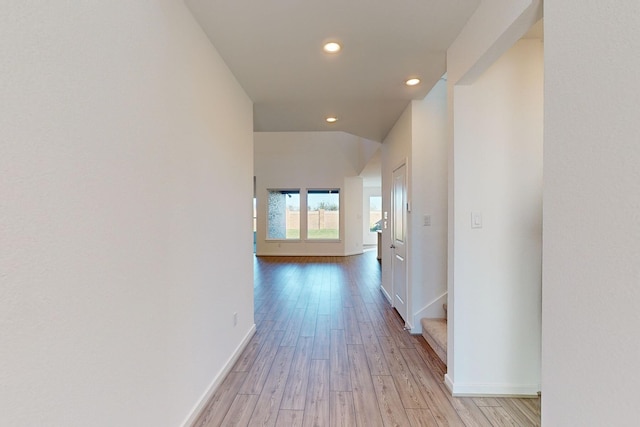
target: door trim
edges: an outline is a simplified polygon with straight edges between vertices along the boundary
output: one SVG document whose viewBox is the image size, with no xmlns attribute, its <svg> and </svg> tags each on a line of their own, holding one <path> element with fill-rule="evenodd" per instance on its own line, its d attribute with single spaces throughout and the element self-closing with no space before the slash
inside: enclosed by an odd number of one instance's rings
<svg viewBox="0 0 640 427">
<path fill-rule="evenodd" d="M 404 229 L 404 263 L 405 297 L 405 313 L 400 313 L 405 323 L 405 327 L 409 329 L 413 329 L 413 325 L 410 319 L 411 305 L 412 297 L 410 293 L 410 287 L 409 264 L 410 260 L 408 243 L 410 239 L 409 225 L 410 187 L 409 181 L 410 173 L 410 167 L 408 158 L 406 157 L 398 162 L 391 172 L 391 214 L 395 216 L 394 205 L 394 191 L 393 176 L 396 171 L 404 166 L 405 172 L 404 182 L 406 198 L 404 201 L 403 211 L 405 214 L 405 220 L 403 225 Z M 394 260 L 395 254 L 392 249 L 391 254 L 391 304 L 397 311 L 395 296 L 396 295 L 395 266 Z M 393 245 L 395 240 L 394 231 L 394 225 L 395 217 L 392 217 L 392 226 L 390 231 L 391 243 Z"/>
</svg>

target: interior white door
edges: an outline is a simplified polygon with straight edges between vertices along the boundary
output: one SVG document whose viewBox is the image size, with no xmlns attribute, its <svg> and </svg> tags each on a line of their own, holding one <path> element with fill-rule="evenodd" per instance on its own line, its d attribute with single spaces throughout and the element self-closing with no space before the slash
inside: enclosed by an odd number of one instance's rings
<svg viewBox="0 0 640 427">
<path fill-rule="evenodd" d="M 393 171 L 392 202 L 392 275 L 393 305 L 406 323 L 408 319 L 407 288 L 407 263 L 406 256 L 407 248 L 406 244 L 407 226 L 407 183 L 406 164 L 404 164 Z"/>
</svg>

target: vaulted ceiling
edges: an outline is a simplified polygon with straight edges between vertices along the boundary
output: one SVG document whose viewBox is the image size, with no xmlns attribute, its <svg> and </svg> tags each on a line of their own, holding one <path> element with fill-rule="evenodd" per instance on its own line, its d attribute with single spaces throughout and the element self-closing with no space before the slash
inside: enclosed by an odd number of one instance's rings
<svg viewBox="0 0 640 427">
<path fill-rule="evenodd" d="M 233 73 L 254 103 L 254 131 L 343 131 L 381 143 L 410 100 L 423 98 L 445 72 L 446 51 L 477 6 L 479 0 L 328 0 L 322 1 L 282 0 L 186 0 L 187 5 Z M 323 52 L 322 47 L 325 41 L 338 41 L 343 47 L 339 53 L 330 54 Z M 403 84 L 409 77 L 419 77 L 422 82 L 413 88 Z M 336 115 L 339 120 L 333 124 L 325 123 L 325 116 Z"/>
</svg>

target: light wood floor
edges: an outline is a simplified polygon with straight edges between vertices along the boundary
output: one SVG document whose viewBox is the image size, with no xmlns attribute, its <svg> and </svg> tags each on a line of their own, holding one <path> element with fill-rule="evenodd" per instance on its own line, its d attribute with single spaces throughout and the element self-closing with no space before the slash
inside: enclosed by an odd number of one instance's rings
<svg viewBox="0 0 640 427">
<path fill-rule="evenodd" d="M 413 336 L 404 331 L 402 322 L 380 291 L 380 266 L 373 251 L 353 257 L 261 257 L 255 259 L 255 317 L 257 332 L 195 425 L 199 427 L 226 426 L 460 426 L 540 426 L 540 399 L 475 398 L 452 398 L 442 382 L 446 369 L 421 336 Z"/>
</svg>

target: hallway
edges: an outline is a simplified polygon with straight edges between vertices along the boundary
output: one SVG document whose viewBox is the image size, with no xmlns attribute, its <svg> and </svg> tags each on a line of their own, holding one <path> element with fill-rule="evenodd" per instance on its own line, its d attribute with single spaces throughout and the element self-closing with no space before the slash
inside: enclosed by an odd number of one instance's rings
<svg viewBox="0 0 640 427">
<path fill-rule="evenodd" d="M 411 336 L 404 330 L 400 319 L 380 291 L 380 267 L 374 250 L 361 255 L 346 257 L 254 257 L 255 285 L 255 318 L 257 332 L 195 425 L 199 427 L 261 425 L 284 426 L 540 426 L 540 399 L 474 398 L 452 398 L 441 381 L 446 369 L 421 336 Z"/>
</svg>

